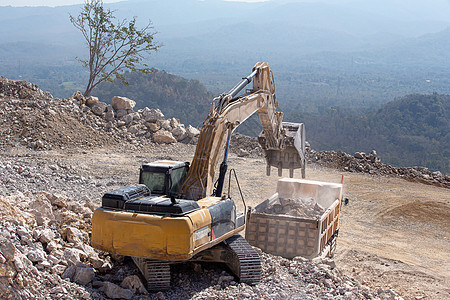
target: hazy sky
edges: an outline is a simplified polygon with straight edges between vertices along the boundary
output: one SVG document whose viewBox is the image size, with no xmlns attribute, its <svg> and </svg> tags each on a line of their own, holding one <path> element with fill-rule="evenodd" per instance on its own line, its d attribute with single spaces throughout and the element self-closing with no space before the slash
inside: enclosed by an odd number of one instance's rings
<svg viewBox="0 0 450 300">
<path fill-rule="evenodd" d="M 75 4 L 84 3 L 84 0 L 0 0 L 0 6 L 6 6 L 10 5 L 13 6 L 57 6 L 70 5 Z M 104 3 L 118 2 L 121 0 L 104 0 Z"/>
<path fill-rule="evenodd" d="M 84 0 L 0 0 L 0 6 L 9 6 L 7 5 L 16 6 L 57 6 L 77 4 L 84 3 Z M 233 1 L 252 2 L 256 2 L 267 1 L 269 0 L 225 0 L 228 1 Z M 103 0 L 105 4 L 106 3 L 119 2 L 124 0 Z"/>
</svg>

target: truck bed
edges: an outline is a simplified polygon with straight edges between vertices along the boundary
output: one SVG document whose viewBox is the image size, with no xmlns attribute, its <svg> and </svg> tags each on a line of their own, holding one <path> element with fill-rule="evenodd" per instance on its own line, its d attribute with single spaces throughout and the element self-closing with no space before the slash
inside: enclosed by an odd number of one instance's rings
<svg viewBox="0 0 450 300">
<path fill-rule="evenodd" d="M 332 192 L 327 187 L 327 183 L 291 179 L 289 183 L 290 187 L 295 187 L 286 193 L 286 182 L 278 183 L 278 192 L 284 196 L 298 197 L 300 195 L 311 195 L 312 192 L 317 200 L 322 196 L 317 193 L 323 193 L 326 197 L 319 201 L 323 203 L 330 203 L 322 214 L 315 218 L 301 217 L 287 215 L 266 213 L 264 212 L 269 203 L 277 194 L 266 200 L 253 209 L 249 209 L 247 216 L 247 223 L 245 235 L 247 240 L 251 245 L 259 248 L 265 252 L 291 259 L 292 257 L 301 256 L 310 259 L 320 255 L 331 255 L 335 247 L 335 241 L 338 234 L 341 190 L 341 185 L 330 184 Z M 302 192 L 299 192 L 299 186 L 307 184 L 308 188 L 302 187 Z M 335 198 L 333 202 L 329 200 Z"/>
</svg>

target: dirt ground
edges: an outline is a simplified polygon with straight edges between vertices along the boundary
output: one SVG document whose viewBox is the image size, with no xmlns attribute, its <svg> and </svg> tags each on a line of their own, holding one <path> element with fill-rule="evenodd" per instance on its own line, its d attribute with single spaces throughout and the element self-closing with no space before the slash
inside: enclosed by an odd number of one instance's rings
<svg viewBox="0 0 450 300">
<path fill-rule="evenodd" d="M 397 178 L 372 176 L 353 173 L 344 173 L 344 197 L 349 198 L 349 204 L 342 207 L 340 228 L 335 257 L 338 268 L 371 287 L 392 288 L 406 299 L 450 299 L 450 189 L 415 183 Z M 40 152 L 39 159 L 52 161 L 57 158 L 75 166 L 83 176 L 95 176 L 105 178 L 114 174 L 122 177 L 121 184 L 138 182 L 138 169 L 141 163 L 161 159 L 171 159 L 191 162 L 194 146 L 178 144 L 175 146 L 148 146 L 141 151 L 99 149 L 80 152 Z M 271 176 L 266 177 L 266 167 L 263 158 L 242 158 L 232 154 L 229 158 L 230 168 L 235 168 L 247 205 L 254 206 L 269 197 L 276 190 L 277 171 L 273 168 Z M 329 169 L 310 164 L 307 168 L 307 179 L 340 183 L 342 173 L 333 169 Z M 233 179 L 231 196 L 239 203 L 241 199 Z M 295 177 L 299 177 L 300 172 L 296 170 Z M 98 195 L 99 204 L 102 195 Z M 228 189 L 227 183 L 223 191 Z M 283 175 L 288 176 L 287 170 Z"/>
</svg>

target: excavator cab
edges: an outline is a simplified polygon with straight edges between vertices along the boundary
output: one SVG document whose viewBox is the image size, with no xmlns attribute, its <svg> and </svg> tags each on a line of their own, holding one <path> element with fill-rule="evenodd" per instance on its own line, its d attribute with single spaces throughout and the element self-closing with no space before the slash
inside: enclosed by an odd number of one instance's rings
<svg viewBox="0 0 450 300">
<path fill-rule="evenodd" d="M 149 188 L 152 194 L 164 195 L 176 197 L 178 194 L 179 190 L 186 178 L 186 175 L 189 169 L 189 162 L 174 161 L 168 160 L 159 160 L 151 163 L 143 164 L 140 169 L 139 183 L 143 184 Z"/>
</svg>

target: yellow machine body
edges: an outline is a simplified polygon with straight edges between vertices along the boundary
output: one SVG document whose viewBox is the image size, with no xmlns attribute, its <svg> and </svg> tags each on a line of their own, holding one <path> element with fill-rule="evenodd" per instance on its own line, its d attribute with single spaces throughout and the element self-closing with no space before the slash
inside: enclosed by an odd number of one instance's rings
<svg viewBox="0 0 450 300">
<path fill-rule="evenodd" d="M 92 238 L 91 243 L 93 247 L 112 253 L 128 256 L 174 261 L 180 261 L 187 260 L 199 252 L 216 244 L 244 229 L 243 225 L 219 237 L 215 237 L 211 224 L 212 220 L 210 212 L 207 208 L 222 200 L 217 197 L 208 197 L 197 201 L 201 208 L 184 216 L 174 217 L 138 213 L 127 211 L 119 211 L 100 208 L 95 210 L 92 220 Z"/>
</svg>

